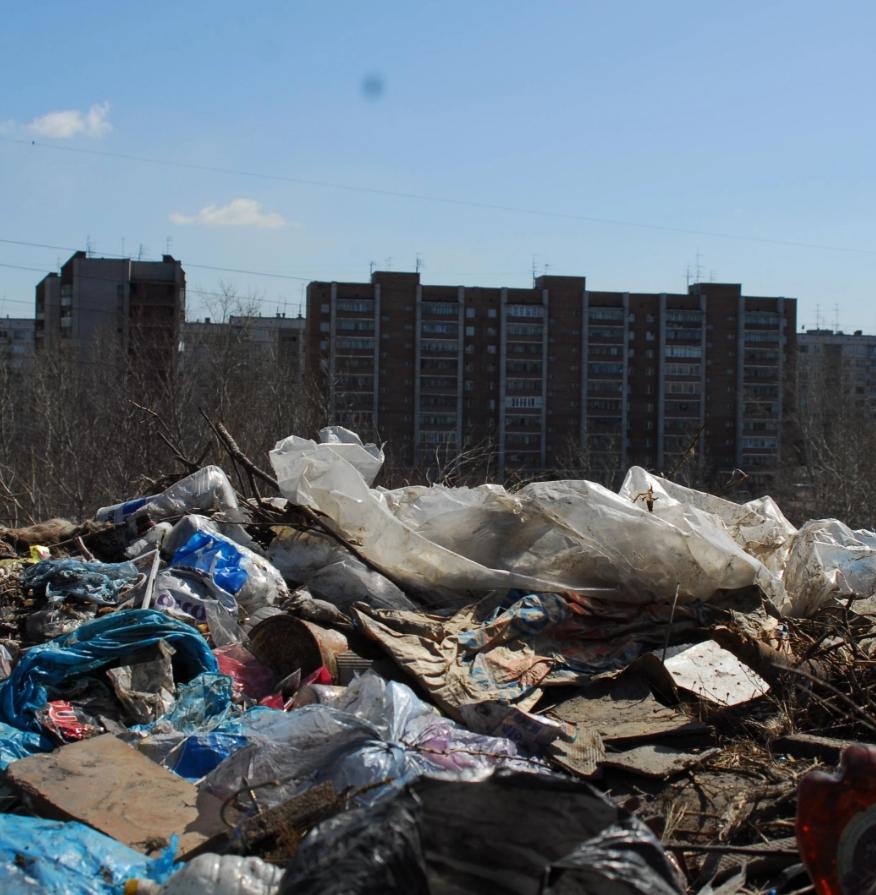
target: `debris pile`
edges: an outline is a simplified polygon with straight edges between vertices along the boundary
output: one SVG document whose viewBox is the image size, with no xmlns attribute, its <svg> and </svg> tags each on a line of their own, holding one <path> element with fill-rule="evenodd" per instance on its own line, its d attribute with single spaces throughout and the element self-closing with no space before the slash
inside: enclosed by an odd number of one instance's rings
<svg viewBox="0 0 876 895">
<path fill-rule="evenodd" d="M 56 519 L 25 529 L 0 529 L 0 890 L 60 893 L 218 893 L 258 895 L 401 892 L 621 893 L 862 891 L 872 880 L 861 867 L 876 827 L 876 661 L 876 534 L 824 519 L 794 528 L 769 497 L 739 505 L 632 468 L 618 494 L 586 481 L 540 482 L 510 493 L 500 486 L 375 488 L 383 451 L 338 426 L 323 430 L 319 443 L 291 435 L 270 452 L 273 475 L 242 454 L 228 433 L 216 424 L 240 490 L 217 465 L 196 470 L 158 494 L 127 499 L 75 524 Z M 842 763 L 833 775 L 811 771 Z"/>
</svg>

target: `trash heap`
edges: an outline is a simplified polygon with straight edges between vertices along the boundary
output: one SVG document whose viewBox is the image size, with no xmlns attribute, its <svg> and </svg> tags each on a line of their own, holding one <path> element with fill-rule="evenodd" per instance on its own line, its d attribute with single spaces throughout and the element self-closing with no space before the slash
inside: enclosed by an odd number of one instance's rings
<svg viewBox="0 0 876 895">
<path fill-rule="evenodd" d="M 0 533 L 0 892 L 285 895 L 308 893 L 709 893 L 805 891 L 812 876 L 818 893 L 868 891 L 876 826 L 876 642 L 876 534 L 822 519 L 794 528 L 768 496 L 740 505 L 631 468 L 618 494 L 588 481 L 539 482 L 511 493 L 500 486 L 373 488 L 384 454 L 347 430 L 331 426 L 315 441 L 292 436 L 276 444 L 267 473 L 224 438 L 240 489 L 215 465 L 193 471 L 164 491 L 99 509 L 82 523 L 56 520 Z"/>
</svg>

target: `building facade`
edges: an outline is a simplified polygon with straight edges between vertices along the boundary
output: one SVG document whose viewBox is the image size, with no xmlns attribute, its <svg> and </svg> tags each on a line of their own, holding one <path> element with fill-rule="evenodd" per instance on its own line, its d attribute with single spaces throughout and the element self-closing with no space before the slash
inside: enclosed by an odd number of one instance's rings
<svg viewBox="0 0 876 895">
<path fill-rule="evenodd" d="M 303 378 L 305 353 L 305 320 L 303 316 L 291 317 L 279 313 L 273 316 L 243 315 L 230 315 L 226 323 L 215 322 L 207 318 L 202 321 L 190 321 L 185 323 L 183 332 L 184 354 L 187 363 L 196 366 L 206 361 L 210 353 L 215 351 L 217 345 L 233 347 L 238 350 L 246 350 L 270 359 L 284 375 L 299 379 Z"/>
<path fill-rule="evenodd" d="M 768 476 L 779 465 L 785 404 L 794 400 L 796 300 L 743 296 L 738 284 L 698 283 L 682 294 L 588 291 L 584 277 L 542 276 L 529 288 L 423 286 L 417 273 L 375 272 L 368 283 L 312 282 L 308 288 L 307 342 L 310 367 L 323 378 L 331 420 L 388 443 L 388 450 L 400 463 L 427 464 L 437 451 L 457 452 L 488 443 L 500 470 L 584 467 L 609 473 L 635 463 L 669 473 L 683 457 L 711 476 L 741 468 L 757 476 Z"/>
<path fill-rule="evenodd" d="M 159 261 L 144 261 L 90 257 L 82 251 L 75 253 L 61 268 L 59 273 L 48 274 L 36 287 L 35 306 L 35 342 L 37 351 L 67 346 L 80 354 L 113 346 L 127 353 L 135 353 L 163 367 L 173 362 L 178 350 L 185 313 L 185 275 L 180 262 L 167 254 Z"/>
<path fill-rule="evenodd" d="M 813 329 L 798 334 L 798 398 L 801 411 L 829 409 L 813 406 L 826 400 L 837 405 L 839 397 L 856 412 L 876 413 L 876 335 L 867 335 L 858 330 L 850 334 L 829 329 Z"/>
<path fill-rule="evenodd" d="M 8 316 L 0 319 L 0 364 L 4 365 L 8 370 L 17 371 L 23 370 L 29 359 L 33 356 L 34 348 L 34 326 L 35 322 L 33 318 L 12 318 Z"/>
</svg>

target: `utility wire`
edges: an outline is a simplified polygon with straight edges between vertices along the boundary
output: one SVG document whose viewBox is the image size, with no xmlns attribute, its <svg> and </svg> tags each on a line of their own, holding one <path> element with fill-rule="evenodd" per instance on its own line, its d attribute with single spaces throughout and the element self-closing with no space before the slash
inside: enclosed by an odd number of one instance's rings
<svg viewBox="0 0 876 895">
<path fill-rule="evenodd" d="M 749 242 L 778 246 L 868 255 L 876 255 L 876 249 L 820 244 L 689 228 L 684 228 L 620 219 L 607 218 L 559 211 L 515 206 L 422 193 L 409 192 L 238 169 L 109 151 L 45 143 L 40 141 L 0 136 L 4 142 L 54 151 L 108 158 L 214 173 L 360 193 L 516 214 L 529 215 L 670 233 Z"/>
</svg>

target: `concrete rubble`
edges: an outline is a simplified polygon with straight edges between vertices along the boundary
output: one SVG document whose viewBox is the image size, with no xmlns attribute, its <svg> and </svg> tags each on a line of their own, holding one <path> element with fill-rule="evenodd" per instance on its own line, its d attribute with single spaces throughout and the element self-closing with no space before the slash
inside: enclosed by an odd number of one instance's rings
<svg viewBox="0 0 876 895">
<path fill-rule="evenodd" d="M 131 496 L 72 525 L 54 522 L 0 533 L 0 891 L 108 893 L 212 891 L 254 895 L 397 892 L 642 893 L 803 891 L 810 883 L 795 834 L 798 783 L 814 768 L 835 765 L 850 746 L 876 743 L 876 534 L 822 519 L 795 529 L 768 496 L 745 504 L 688 489 L 634 467 L 617 494 L 587 481 L 540 482 L 520 488 L 376 487 L 384 454 L 346 430 L 332 426 L 315 441 L 292 436 L 276 445 L 268 474 L 226 439 L 230 462 L 242 472 L 238 491 L 218 465 L 192 470 L 160 494 Z"/>
</svg>

